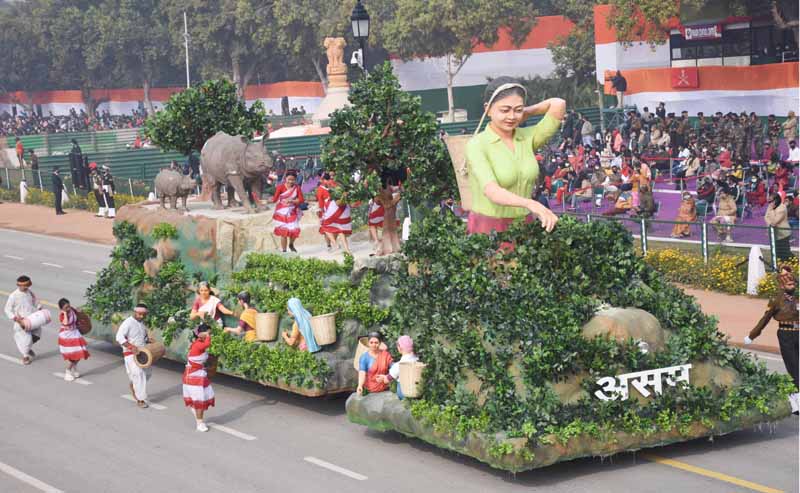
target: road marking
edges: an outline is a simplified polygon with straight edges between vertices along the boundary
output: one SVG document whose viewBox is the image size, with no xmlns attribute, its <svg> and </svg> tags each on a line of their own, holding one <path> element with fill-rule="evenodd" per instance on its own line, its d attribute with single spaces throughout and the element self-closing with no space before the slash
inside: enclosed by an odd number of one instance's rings
<svg viewBox="0 0 800 493">
<path fill-rule="evenodd" d="M 7 464 L 0 462 L 0 470 L 8 475 L 13 477 L 45 493 L 64 493 L 64 492 L 33 477 Z"/>
<path fill-rule="evenodd" d="M 223 432 L 244 440 L 251 441 L 256 440 L 256 437 L 251 435 L 246 434 L 225 426 L 213 423 L 208 423 L 209 427 Z"/>
<path fill-rule="evenodd" d="M 92 385 L 92 382 L 86 380 L 82 378 L 78 378 L 72 381 L 72 383 L 75 383 L 80 384 L 85 386 Z M 53 372 L 52 375 L 59 378 L 63 380 L 64 378 L 64 373 L 62 372 Z"/>
<path fill-rule="evenodd" d="M 311 463 L 330 470 L 341 474 L 356 480 L 363 481 L 368 479 L 367 477 L 360 474 L 324 461 L 314 457 L 309 456 L 304 458 L 304 460 Z"/>
<path fill-rule="evenodd" d="M 44 265 L 56 268 L 62 268 L 64 267 L 58 264 L 55 264 L 46 262 L 42 262 L 42 265 Z"/>
<path fill-rule="evenodd" d="M 21 366 L 23 365 L 20 358 L 14 357 L 9 356 L 4 354 L 0 354 L 0 359 L 6 360 L 6 361 L 17 364 Z"/>
<path fill-rule="evenodd" d="M 164 410 L 167 408 L 164 406 L 159 404 L 148 402 L 149 407 L 150 407 L 157 410 Z M 129 394 L 128 394 L 121 395 L 121 399 L 122 398 L 135 403 L 137 401 Z"/>
<path fill-rule="evenodd" d="M 12 259 L 15 260 L 25 260 L 21 257 L 15 256 L 5 254 L 7 255 L 2 255 L 6 258 Z"/>
<path fill-rule="evenodd" d="M 92 275 L 96 275 L 96 272 L 87 270 L 84 270 L 81 272 Z"/>
<path fill-rule="evenodd" d="M 762 493 L 784 493 L 783 491 L 737 478 L 721 473 L 705 469 L 678 461 L 647 453 L 645 453 L 641 456 L 647 460 L 679 469 L 696 474 L 729 483 Z"/>
<path fill-rule="evenodd" d="M 58 309 L 58 305 L 47 301 L 41 300 L 38 300 L 40 304 L 50 307 Z M 13 293 L 1 290 L 0 291 L 0 295 L 2 295 L 8 297 Z"/>
</svg>

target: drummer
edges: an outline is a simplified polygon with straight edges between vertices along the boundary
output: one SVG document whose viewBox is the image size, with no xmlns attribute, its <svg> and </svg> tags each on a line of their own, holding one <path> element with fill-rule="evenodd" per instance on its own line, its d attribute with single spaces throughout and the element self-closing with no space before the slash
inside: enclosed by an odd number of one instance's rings
<svg viewBox="0 0 800 493">
<path fill-rule="evenodd" d="M 23 328 L 22 321 L 28 316 L 42 308 L 31 288 L 32 284 L 30 277 L 23 275 L 16 280 L 17 288 L 10 294 L 5 307 L 5 313 L 8 318 L 14 321 L 14 338 L 18 349 L 22 356 L 22 364 L 29 365 L 35 356 L 32 346 L 41 338 L 41 327 L 27 331 Z"/>
<path fill-rule="evenodd" d="M 127 318 L 120 326 L 117 332 L 116 340 L 123 348 L 123 353 L 126 371 L 130 382 L 130 391 L 139 408 L 148 408 L 146 385 L 151 373 L 150 368 L 144 369 L 136 364 L 135 357 L 148 342 L 148 333 L 143 321 L 148 311 L 147 306 L 140 303 L 134 309 L 133 315 Z"/>
</svg>

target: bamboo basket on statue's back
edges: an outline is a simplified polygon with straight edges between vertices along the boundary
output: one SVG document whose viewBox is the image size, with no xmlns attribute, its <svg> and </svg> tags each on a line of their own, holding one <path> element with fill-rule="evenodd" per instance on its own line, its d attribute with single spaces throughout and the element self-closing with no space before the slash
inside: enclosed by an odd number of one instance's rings
<svg viewBox="0 0 800 493">
<path fill-rule="evenodd" d="M 471 193 L 469 183 L 468 165 L 466 159 L 466 148 L 467 144 L 475 135 L 466 134 L 462 135 L 452 136 L 448 135 L 443 139 L 450 155 L 456 178 L 459 191 L 461 208 L 465 211 L 471 210 Z"/>
</svg>

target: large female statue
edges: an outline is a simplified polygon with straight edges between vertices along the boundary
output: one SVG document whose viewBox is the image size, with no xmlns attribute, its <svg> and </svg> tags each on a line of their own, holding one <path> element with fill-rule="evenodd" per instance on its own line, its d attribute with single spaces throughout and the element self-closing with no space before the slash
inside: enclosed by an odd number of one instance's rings
<svg viewBox="0 0 800 493">
<path fill-rule="evenodd" d="M 485 116 L 491 120 L 488 126 L 467 143 L 466 153 L 472 202 L 468 223 L 468 233 L 488 233 L 492 231 L 505 231 L 515 219 L 525 217 L 530 221 L 537 217 L 547 231 L 552 231 L 558 219 L 556 215 L 531 197 L 539 172 L 539 165 L 533 152 L 545 144 L 559 129 L 566 112 L 566 102 L 557 98 L 548 99 L 532 106 L 524 106 L 527 95 L 525 87 L 516 80 L 509 77 L 498 77 L 488 85 L 485 92 Z M 533 127 L 518 128 L 528 117 L 545 114 L 542 120 Z"/>
</svg>

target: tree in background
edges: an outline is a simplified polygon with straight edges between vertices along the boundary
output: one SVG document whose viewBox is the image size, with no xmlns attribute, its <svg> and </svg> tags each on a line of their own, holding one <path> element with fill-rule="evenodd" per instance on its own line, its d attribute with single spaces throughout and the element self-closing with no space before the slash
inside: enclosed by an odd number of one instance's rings
<svg viewBox="0 0 800 493">
<path fill-rule="evenodd" d="M 190 55 L 201 64 L 200 73 L 205 78 L 229 77 L 235 84 L 239 97 L 244 98 L 244 88 L 248 85 L 259 70 L 274 62 L 283 60 L 277 47 L 272 5 L 272 0 L 220 0 L 211 2 L 196 0 L 164 0 L 165 9 L 169 12 L 171 30 L 181 43 L 184 26 L 183 13 L 187 12 L 189 31 L 191 36 Z M 183 60 L 182 51 L 179 58 Z"/>
<path fill-rule="evenodd" d="M 668 40 L 668 31 L 663 29 L 673 17 L 680 17 L 684 9 L 701 11 L 704 7 L 720 3 L 713 0 L 684 0 L 680 2 L 665 2 L 661 0 L 608 0 L 607 3 L 613 7 L 607 23 L 616 30 L 619 41 L 630 42 L 641 39 L 652 44 L 662 44 Z M 726 0 L 723 4 L 727 13 L 734 16 L 748 16 L 758 18 L 771 18 L 777 27 L 784 29 L 798 27 L 798 2 L 794 0 Z"/>
<path fill-rule="evenodd" d="M 101 101 L 93 99 L 92 89 L 114 87 L 114 83 L 123 80 L 111 58 L 94 64 L 91 59 L 90 48 L 101 43 L 96 27 L 88 13 L 94 3 L 80 0 L 30 0 L 25 2 L 16 2 L 6 9 L 0 18 L 3 34 L 3 46 L 6 53 L 13 51 L 10 59 L 3 60 L 0 72 L 0 82 L 7 91 L 22 90 L 29 92 L 46 89 L 80 89 L 84 105 L 92 112 Z"/>
<path fill-rule="evenodd" d="M 236 87 L 230 80 L 221 79 L 207 81 L 200 85 L 172 95 L 162 111 L 149 116 L 145 123 L 145 134 L 157 146 L 164 150 L 174 150 L 187 155 L 194 151 L 200 151 L 207 140 L 218 132 L 223 131 L 231 135 L 251 136 L 256 130 L 263 130 L 266 123 L 265 111 L 260 101 L 256 101 L 250 108 L 239 98 Z"/>
<path fill-rule="evenodd" d="M 175 74 L 176 70 L 172 55 L 177 47 L 172 44 L 168 24 L 163 15 L 163 0 L 105 0 L 96 8 L 90 10 L 97 35 L 98 42 L 88 47 L 90 68 L 94 70 L 102 69 L 109 59 L 119 68 L 115 72 L 123 74 L 125 79 L 136 85 L 143 86 L 145 108 L 148 114 L 155 113 L 149 91 L 161 74 Z"/>
<path fill-rule="evenodd" d="M 0 12 L 0 44 L 3 48 L 4 56 L 0 57 L 0 94 L 21 90 L 26 93 L 25 100 L 15 102 L 24 106 L 28 112 L 33 112 L 33 92 L 50 89 L 51 75 L 48 69 L 48 58 L 40 36 L 38 36 L 35 22 L 16 14 L 20 6 L 16 4 Z"/>
<path fill-rule="evenodd" d="M 392 18 L 388 19 L 382 29 L 382 38 L 387 49 L 405 60 L 430 57 L 443 57 L 445 61 L 444 69 L 447 79 L 449 121 L 453 120 L 454 109 L 453 88 L 455 78 L 479 44 L 491 45 L 498 41 L 500 27 L 508 28 L 516 47 L 524 41 L 534 24 L 537 11 L 530 0 L 498 0 L 491 2 L 483 0 L 392 0 L 395 6 Z"/>
<path fill-rule="evenodd" d="M 438 127 L 434 114 L 421 111 L 420 99 L 401 90 L 398 80 L 392 72 L 391 64 L 386 62 L 352 85 L 349 98 L 351 106 L 335 111 L 330 119 L 331 133 L 323 142 L 322 159 L 327 168 L 336 171 L 337 193 L 346 193 L 348 201 L 367 201 L 377 195 L 381 189 L 380 176 L 403 175 L 407 169 L 410 175 L 404 185 L 405 198 L 416 204 L 441 200 L 454 194 L 456 190 L 455 177 L 445 145 L 438 136 Z"/>
<path fill-rule="evenodd" d="M 596 93 L 597 85 L 595 73 L 596 61 L 594 34 L 594 6 L 598 3 L 593 0 L 555 0 L 544 3 L 540 8 L 544 15 L 562 15 L 574 24 L 573 30 L 566 36 L 559 37 L 548 44 L 555 66 L 554 77 L 544 79 L 536 77 L 529 82 L 528 87 L 532 100 L 537 101 L 556 94 L 565 99 L 570 107 L 583 107 L 596 105 Z"/>
</svg>

